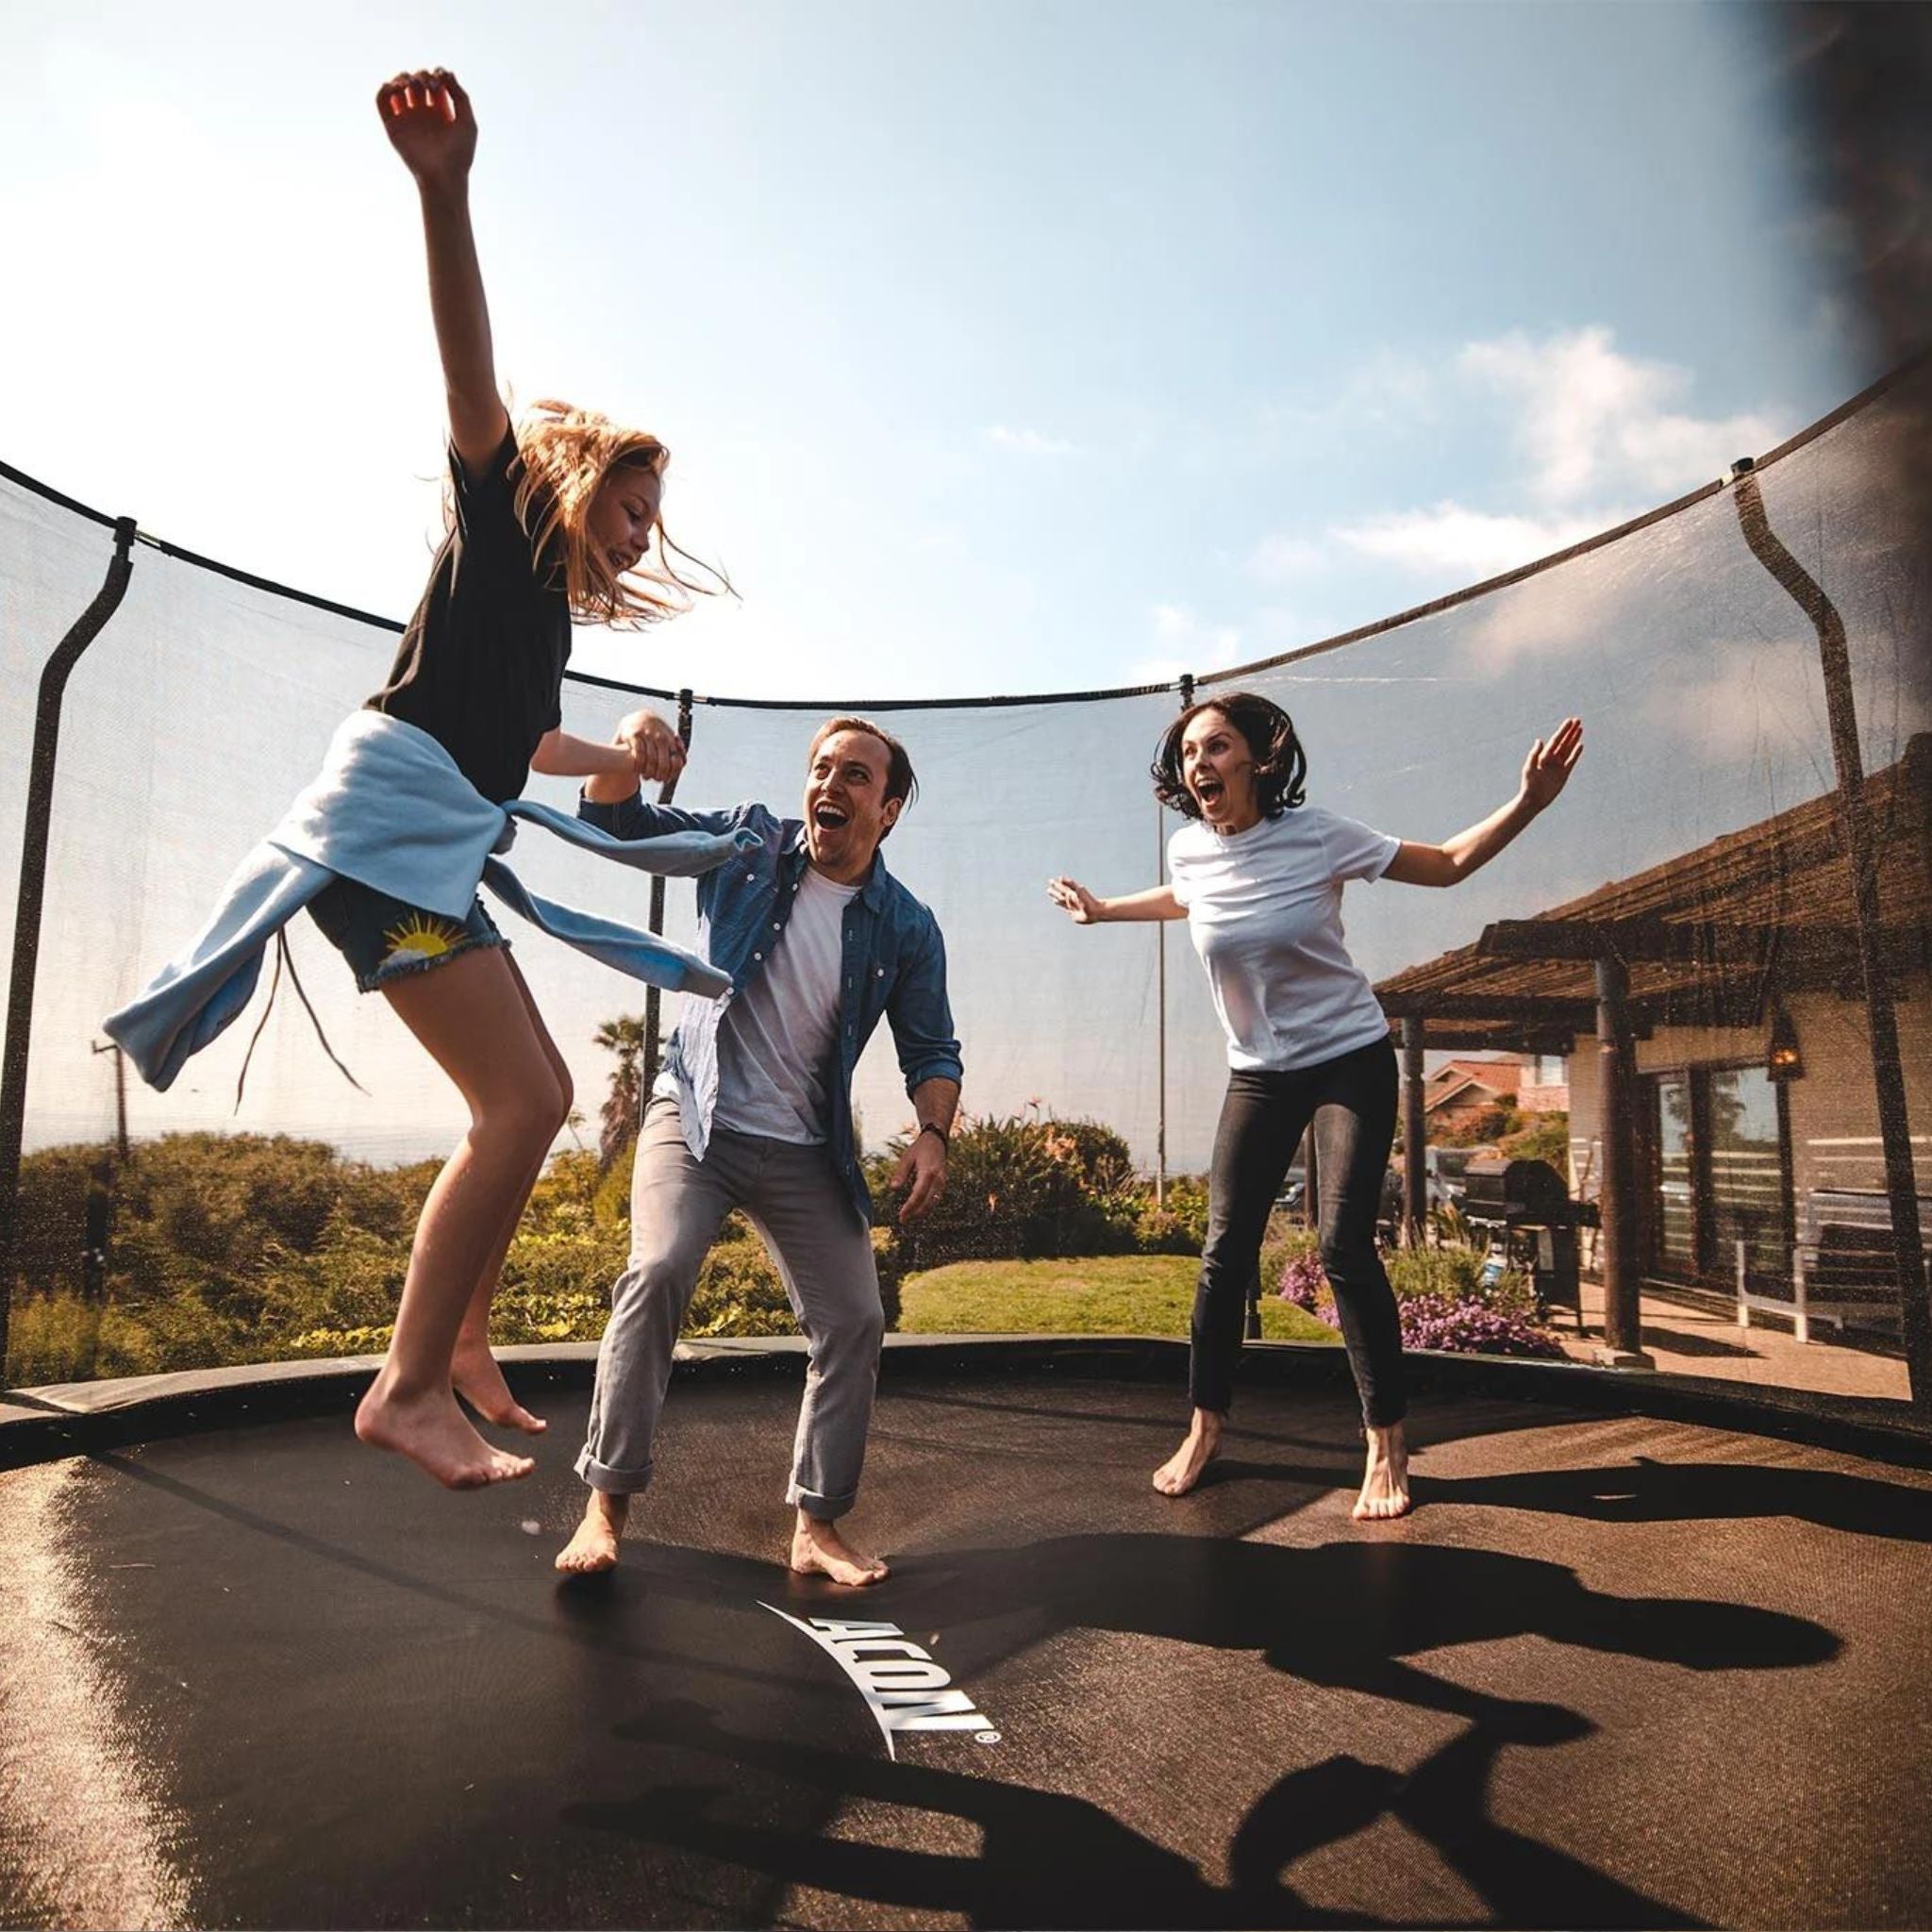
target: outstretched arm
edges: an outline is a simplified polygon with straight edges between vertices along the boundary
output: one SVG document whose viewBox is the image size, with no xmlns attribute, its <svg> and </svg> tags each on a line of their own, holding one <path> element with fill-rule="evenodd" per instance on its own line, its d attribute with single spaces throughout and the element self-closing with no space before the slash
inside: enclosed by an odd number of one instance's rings
<svg viewBox="0 0 1932 1932">
<path fill-rule="evenodd" d="M 1168 921 L 1186 918 L 1186 909 L 1175 897 L 1171 886 L 1162 886 L 1110 899 L 1100 897 L 1069 877 L 1060 876 L 1048 881 L 1048 896 L 1078 924 L 1118 921 Z"/>
<path fill-rule="evenodd" d="M 675 782 L 686 763 L 686 747 L 667 720 L 642 708 L 621 719 L 609 746 L 598 747 L 558 732 L 550 737 L 568 742 L 569 755 L 581 760 L 568 765 L 535 764 L 536 769 L 589 777 L 584 795 L 592 804 L 618 805 L 632 797 L 640 781 Z M 539 746 L 539 759 L 543 758 L 550 738 Z"/>
<path fill-rule="evenodd" d="M 400 74 L 377 90 L 376 103 L 388 138 L 417 183 L 423 212 L 432 313 L 445 382 L 451 441 L 466 471 L 476 476 L 486 473 L 510 425 L 496 382 L 489 313 L 469 213 L 468 184 L 476 143 L 476 125 L 469 98 L 453 75 L 439 69 Z"/>
<path fill-rule="evenodd" d="M 1397 883 L 1445 888 L 1460 882 L 1502 851 L 1559 794 L 1581 755 L 1583 740 L 1581 721 L 1573 716 L 1565 720 L 1548 741 L 1537 740 L 1525 758 L 1518 794 L 1503 808 L 1439 845 L 1404 841 L 1381 876 Z"/>
</svg>

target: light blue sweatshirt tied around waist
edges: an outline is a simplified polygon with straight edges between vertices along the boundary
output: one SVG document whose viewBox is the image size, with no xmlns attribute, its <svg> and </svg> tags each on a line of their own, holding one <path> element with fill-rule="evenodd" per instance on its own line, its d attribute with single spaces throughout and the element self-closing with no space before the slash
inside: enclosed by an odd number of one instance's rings
<svg viewBox="0 0 1932 1932">
<path fill-rule="evenodd" d="M 258 981 L 264 950 L 287 923 L 339 874 L 454 921 L 466 917 L 479 883 L 530 924 L 620 972 L 658 987 L 716 998 L 730 979 L 701 956 L 643 931 L 548 901 L 527 891 L 499 855 L 510 847 L 519 819 L 530 821 L 572 843 L 633 867 L 677 877 L 701 874 L 760 842 L 756 834 L 685 831 L 624 841 L 553 808 L 518 799 L 499 807 L 475 791 L 440 742 L 414 725 L 381 713 L 359 709 L 339 726 L 317 779 L 298 796 L 278 826 L 246 857 L 225 887 L 216 909 L 193 941 L 103 1025 L 151 1087 L 167 1090 L 190 1058 L 212 1041 L 245 1008 Z"/>
</svg>

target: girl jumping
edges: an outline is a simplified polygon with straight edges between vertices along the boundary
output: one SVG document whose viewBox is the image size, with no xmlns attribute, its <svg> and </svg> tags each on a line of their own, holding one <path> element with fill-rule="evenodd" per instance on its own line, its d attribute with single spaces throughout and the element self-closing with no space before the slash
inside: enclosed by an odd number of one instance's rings
<svg viewBox="0 0 1932 1932">
<path fill-rule="evenodd" d="M 558 403 L 542 403 L 513 431 L 494 374 L 490 323 L 467 201 L 477 128 L 469 98 L 453 75 L 441 69 L 395 75 L 375 95 L 383 128 L 420 192 L 433 317 L 448 403 L 451 524 L 385 685 L 367 705 L 436 739 L 482 798 L 500 804 L 520 794 L 529 772 L 585 776 L 619 771 L 653 780 L 674 775 L 683 749 L 664 721 L 650 717 L 621 745 L 597 745 L 561 730 L 560 692 L 574 618 L 636 625 L 676 614 L 694 588 L 677 574 L 659 517 L 667 450 L 656 438 Z M 356 1412 L 361 1440 L 404 1455 L 443 1484 L 462 1489 L 526 1475 L 532 1460 L 491 1445 L 463 1415 L 458 1394 L 489 1422 L 534 1435 L 545 1425 L 513 1398 L 488 1346 L 488 1311 L 500 1267 L 528 1196 L 572 1102 L 572 1080 L 506 944 L 478 900 L 455 923 L 342 877 L 311 903 L 311 914 L 369 991 L 379 991 L 469 1103 L 472 1125 L 432 1186 L 419 1221 L 388 1358 Z"/>
</svg>

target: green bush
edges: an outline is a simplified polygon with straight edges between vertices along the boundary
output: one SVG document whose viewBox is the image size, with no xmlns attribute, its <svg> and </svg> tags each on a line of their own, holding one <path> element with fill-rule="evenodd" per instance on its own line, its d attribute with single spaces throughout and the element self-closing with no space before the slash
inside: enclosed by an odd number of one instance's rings
<svg viewBox="0 0 1932 1932">
<path fill-rule="evenodd" d="M 9 1386 L 27 1387 L 85 1378 L 93 1372 L 101 1320 L 100 1309 L 89 1307 L 79 1294 L 62 1288 L 50 1294 L 33 1296 L 15 1304 L 8 1313 L 8 1379 Z"/>
<path fill-rule="evenodd" d="M 380 1352 L 388 1343 L 420 1208 L 440 1162 L 383 1170 L 341 1158 L 325 1144 L 281 1137 L 198 1134 L 160 1137 L 118 1164 L 109 1146 L 81 1145 L 37 1151 L 23 1162 L 21 1236 L 16 1250 L 6 1378 L 13 1386 L 294 1357 Z M 609 1288 L 628 1258 L 628 1160 L 602 1172 L 594 1156 L 571 1149 L 554 1158 L 540 1180 L 508 1257 L 493 1310 L 492 1338 L 504 1343 L 597 1340 L 608 1314 Z M 793 1326 L 780 1281 L 743 1224 L 734 1223 L 701 1277 L 687 1333 L 782 1333 Z M 113 1219 L 100 1306 L 92 1307 L 82 1295 L 87 1192 L 105 1179 L 112 1185 Z M 898 1261 L 885 1251 L 880 1271 L 889 1314 L 896 1317 Z"/>
<path fill-rule="evenodd" d="M 1169 1182 L 1164 1205 L 1156 1207 L 1151 1184 L 1136 1174 L 1126 1142 L 1111 1129 L 1092 1121 L 1062 1121 L 1039 1115 L 1036 1104 L 1021 1114 L 1000 1118 L 959 1117 L 951 1141 L 945 1192 L 933 1211 L 912 1228 L 899 1229 L 891 1178 L 908 1141 L 901 1136 L 865 1164 L 877 1224 L 892 1230 L 897 1260 L 906 1269 L 924 1269 L 958 1260 L 1198 1252 L 1207 1226 L 1206 1183 L 1185 1175 Z"/>
<path fill-rule="evenodd" d="M 1208 1186 L 1205 1176 L 1180 1175 L 1169 1178 L 1164 1189 L 1165 1201 L 1157 1206 L 1152 1183 L 1141 1182 L 1141 1203 L 1135 1223 L 1136 1247 L 1142 1253 L 1198 1254 L 1206 1243 L 1208 1208 Z"/>
<path fill-rule="evenodd" d="M 1566 1111 L 1553 1111 L 1545 1114 L 1525 1116 L 1529 1124 L 1523 1130 L 1508 1137 L 1500 1143 L 1500 1150 L 1512 1158 L 1545 1160 L 1563 1176 L 1567 1188 L 1570 1172 L 1570 1117 Z"/>
</svg>

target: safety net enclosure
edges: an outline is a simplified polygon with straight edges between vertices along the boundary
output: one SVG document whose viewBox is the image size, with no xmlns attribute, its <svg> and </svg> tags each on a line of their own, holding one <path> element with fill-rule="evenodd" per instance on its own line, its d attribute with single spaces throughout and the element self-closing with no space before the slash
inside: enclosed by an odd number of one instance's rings
<svg viewBox="0 0 1932 1932">
<path fill-rule="evenodd" d="M 1925 423 L 1932 375 L 1909 367 L 1756 466 L 1561 558 L 1344 639 L 1161 687 L 1065 697 L 858 704 L 906 739 L 921 787 L 884 857 L 941 921 L 973 1115 L 1102 1124 L 1143 1174 L 1201 1175 L 1223 1088 L 1224 1046 L 1183 927 L 1074 928 L 1043 892 L 1058 872 L 1114 893 L 1157 883 L 1173 818 L 1154 804 L 1147 765 L 1181 700 L 1244 687 L 1285 705 L 1307 745 L 1310 798 L 1401 836 L 1440 840 L 1507 797 L 1527 745 L 1570 712 L 1585 718 L 1589 751 L 1566 797 L 1495 864 L 1452 893 L 1357 886 L 1345 900 L 1349 940 L 1408 1047 L 1415 1091 L 1449 1062 L 1514 1066 L 1505 1100 L 1562 1094 L 1568 1128 L 1543 1144 L 1574 1212 L 1583 1274 L 1610 1277 L 1605 1321 L 1635 1320 L 1638 1289 L 1762 1303 L 1761 1321 L 1890 1362 L 1900 1399 L 1922 1291 L 1896 1252 L 1904 1198 L 1924 1191 L 1931 1108 L 1924 546 L 1894 474 Z M 198 1272 L 242 1301 L 270 1274 L 284 1338 L 297 1338 L 322 1248 L 392 1280 L 408 1227 L 372 1175 L 442 1154 L 465 1124 L 459 1100 L 305 921 L 290 929 L 302 999 L 263 996 L 163 1094 L 124 1078 L 99 1024 L 192 934 L 238 861 L 314 769 L 336 724 L 382 681 L 397 628 L 138 539 L 123 593 L 66 681 L 45 808 L 28 824 L 36 683 L 111 570 L 112 523 L 10 472 L 0 482 L 0 646 L 13 702 L 0 725 L 0 840 L 10 852 L 45 834 L 44 896 L 26 943 L 33 994 L 8 1041 L 24 1173 L 7 1268 L 16 1385 L 122 1368 L 206 1366 L 210 1344 L 194 1322 L 148 1321 L 145 1356 L 101 1352 L 121 1310 L 154 1309 Z M 776 705 L 696 692 L 680 804 L 796 807 L 811 729 L 848 700 Z M 642 990 L 523 928 L 510 934 L 574 1074 L 582 1115 L 558 1149 L 594 1149 L 617 1023 L 642 1013 Z M 299 1203 L 224 1249 L 201 1208 L 140 1178 L 221 1145 L 269 1148 L 277 1139 L 322 1152 L 239 1159 L 229 1186 Z M 642 921 L 648 885 L 525 833 L 530 881 L 556 898 Z M 862 1062 L 856 1097 L 867 1146 L 881 1149 L 910 1117 L 885 1031 Z M 599 739 L 638 701 L 676 708 L 672 675 L 635 691 L 573 676 L 564 723 Z M 1842 803 L 1856 791 L 1875 892 L 1862 920 Z M 1896 1038 L 1875 1036 L 1862 961 L 1874 957 Z M 692 888 L 671 884 L 665 930 L 691 940 Z M 1842 789 L 1847 745 L 1833 711 L 1855 718 L 1861 783 Z M 676 664 L 675 634 L 640 644 L 640 663 Z M 528 794 L 570 808 L 571 783 L 536 777 Z M 336 1299 L 312 1326 L 336 1338 L 354 1327 Z M 1427 1205 L 1414 1174 L 1392 1236 Z M 1608 1095 L 1598 1029 L 1613 1029 Z"/>
</svg>

